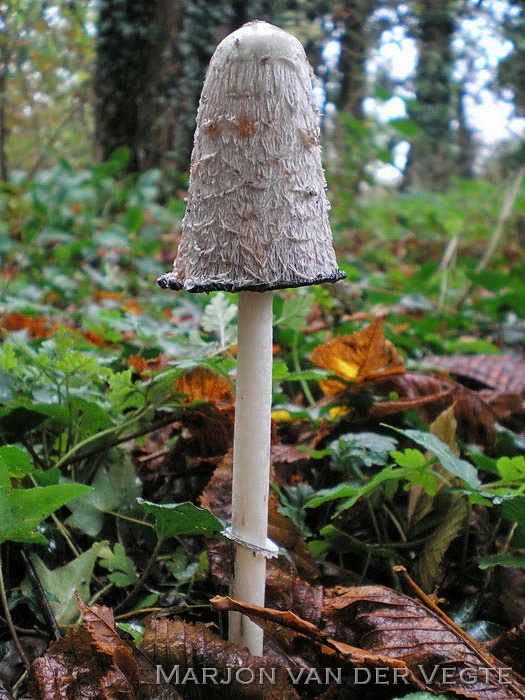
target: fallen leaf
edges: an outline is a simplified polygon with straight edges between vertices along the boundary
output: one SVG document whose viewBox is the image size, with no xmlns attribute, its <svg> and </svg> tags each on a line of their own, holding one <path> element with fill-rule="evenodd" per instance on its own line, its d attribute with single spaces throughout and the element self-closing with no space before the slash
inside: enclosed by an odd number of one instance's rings
<svg viewBox="0 0 525 700">
<path fill-rule="evenodd" d="M 184 374 L 178 378 L 175 384 L 175 390 L 187 396 L 185 400 L 188 403 L 198 400 L 203 400 L 214 404 L 219 407 L 231 407 L 234 403 L 234 393 L 232 384 L 229 380 L 208 369 L 199 367 Z"/>
<path fill-rule="evenodd" d="M 224 641 L 211 632 L 203 623 L 191 624 L 178 620 L 148 619 L 140 650 L 149 662 L 142 674 L 143 686 L 151 686 L 158 691 L 163 685 L 158 683 L 159 678 L 165 680 L 173 673 L 170 682 L 174 688 L 180 687 L 186 700 L 195 698 L 211 700 L 218 698 L 249 698 L 253 700 L 291 700 L 299 697 L 292 685 L 285 668 L 285 657 L 268 652 L 264 658 L 252 656 L 248 650 Z M 216 680 L 215 684 L 208 675 L 207 684 L 201 684 L 206 668 Z M 246 684 L 242 682 L 252 672 L 257 682 Z M 239 675 L 240 682 L 234 672 L 244 669 Z M 266 669 L 268 675 L 261 673 L 261 669 Z"/>
<path fill-rule="evenodd" d="M 381 319 L 376 318 L 370 325 L 350 335 L 336 336 L 326 343 L 315 347 L 311 355 L 311 360 L 316 366 L 333 371 L 336 375 L 349 382 L 357 383 L 405 372 L 404 362 L 393 344 L 384 338 Z M 330 382 L 330 390 L 334 389 L 334 382 Z"/>
<path fill-rule="evenodd" d="M 525 656 L 522 651 L 525 647 L 525 619 L 520 625 L 507 631 L 495 639 L 485 644 L 485 647 L 493 654 L 502 660 L 508 666 L 513 666 L 521 675 L 525 674 Z"/>
<path fill-rule="evenodd" d="M 381 668 L 398 669 L 416 687 L 425 688 L 404 662 L 384 655 L 368 651 L 334 639 L 327 633 L 319 629 L 319 627 L 301 618 L 291 611 L 280 611 L 239 602 L 227 596 L 216 596 L 210 601 L 216 609 L 224 611 L 236 611 L 247 615 L 252 619 L 260 618 L 291 629 L 297 634 L 316 642 L 323 654 L 334 655 L 341 660 L 359 666 L 368 665 Z"/>
<path fill-rule="evenodd" d="M 485 700 L 501 700 L 509 698 L 525 698 L 524 681 L 509 670 L 505 670 L 510 682 L 498 682 L 498 668 L 505 668 L 503 664 L 472 639 L 441 611 L 429 598 L 419 591 L 424 603 L 382 586 L 367 586 L 342 590 L 341 594 L 326 603 L 327 613 L 344 615 L 349 625 L 356 624 L 360 632 L 359 639 L 361 645 L 372 651 L 384 654 L 396 659 L 402 659 L 418 678 L 432 690 L 452 693 Z M 443 676 L 444 668 L 451 669 Z M 402 567 L 395 567 L 401 572 Z"/>
<path fill-rule="evenodd" d="M 453 375 L 474 380 L 488 387 L 504 392 L 525 392 L 525 356 L 519 356 L 508 354 L 495 355 L 491 354 L 462 355 L 451 356 L 427 356 L 423 362 L 429 366 L 445 370 Z"/>
</svg>

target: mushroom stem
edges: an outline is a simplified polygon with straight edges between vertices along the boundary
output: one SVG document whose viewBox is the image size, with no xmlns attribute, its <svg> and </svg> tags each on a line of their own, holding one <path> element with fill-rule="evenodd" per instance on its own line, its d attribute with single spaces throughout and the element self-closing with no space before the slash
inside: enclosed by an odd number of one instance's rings
<svg viewBox="0 0 525 700">
<path fill-rule="evenodd" d="M 235 537 L 261 548 L 267 548 L 268 505 L 270 462 L 272 383 L 272 310 L 273 292 L 239 292 L 237 370 L 233 464 L 232 519 L 232 532 Z M 235 560 L 231 596 L 243 602 L 263 606 L 264 602 L 266 561 L 264 556 L 255 550 L 235 543 Z M 248 646 L 253 655 L 261 655 L 263 646 L 263 630 L 241 613 L 233 612 L 229 614 L 229 641 Z"/>
</svg>

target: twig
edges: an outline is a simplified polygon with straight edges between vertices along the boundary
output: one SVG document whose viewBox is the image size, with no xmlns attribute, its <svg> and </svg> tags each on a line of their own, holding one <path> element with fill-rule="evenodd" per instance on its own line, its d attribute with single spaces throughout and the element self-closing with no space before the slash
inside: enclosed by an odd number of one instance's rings
<svg viewBox="0 0 525 700">
<path fill-rule="evenodd" d="M 11 615 L 8 604 L 4 579 L 3 574 L 2 565 L 1 548 L 0 550 L 0 597 L 5 616 L 10 633 L 21 660 L 25 668 L 29 670 L 30 663 L 21 644 L 16 631 Z"/>
<path fill-rule="evenodd" d="M 23 560 L 26 567 L 26 571 L 30 580 L 34 593 L 43 615 L 52 633 L 55 640 L 61 639 L 61 634 L 47 597 L 31 560 L 25 551 L 21 546 L 20 551 Z"/>
<path fill-rule="evenodd" d="M 61 467 L 77 462 L 81 461 L 105 450 L 154 431 L 177 421 L 177 419 L 173 416 L 162 419 L 143 428 L 92 448 L 75 454 L 71 454 L 60 461 Z"/>
<path fill-rule="evenodd" d="M 521 166 L 511 186 L 507 191 L 505 196 L 494 232 L 483 255 L 475 269 L 475 273 L 478 274 L 485 269 L 496 251 L 500 243 L 504 233 L 505 224 L 510 217 L 523 180 L 525 176 L 525 166 Z M 474 285 L 470 281 L 457 303 L 457 309 L 461 308 Z"/>
</svg>

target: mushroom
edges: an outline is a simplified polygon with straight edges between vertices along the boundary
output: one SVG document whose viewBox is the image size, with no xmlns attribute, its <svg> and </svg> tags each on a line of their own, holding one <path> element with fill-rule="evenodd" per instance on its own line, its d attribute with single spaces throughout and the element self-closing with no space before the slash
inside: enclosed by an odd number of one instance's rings
<svg viewBox="0 0 525 700">
<path fill-rule="evenodd" d="M 192 158 L 186 211 L 182 224 L 182 233 L 173 271 L 158 279 L 160 287 L 193 292 L 227 291 L 239 292 L 236 397 L 233 460 L 232 525 L 223 533 L 235 543 L 235 561 L 231 595 L 249 604 L 264 605 L 266 557 L 277 555 L 277 547 L 267 538 L 272 384 L 272 290 L 336 281 L 345 277 L 336 262 L 328 216 L 329 207 L 319 142 L 318 114 L 312 101 L 312 71 L 300 42 L 294 36 L 266 22 L 252 21 L 232 33 L 219 44 L 211 60 L 200 99 Z M 252 654 L 261 655 L 264 637 L 261 628 L 240 613 L 229 613 L 229 640 L 249 647 Z"/>
</svg>

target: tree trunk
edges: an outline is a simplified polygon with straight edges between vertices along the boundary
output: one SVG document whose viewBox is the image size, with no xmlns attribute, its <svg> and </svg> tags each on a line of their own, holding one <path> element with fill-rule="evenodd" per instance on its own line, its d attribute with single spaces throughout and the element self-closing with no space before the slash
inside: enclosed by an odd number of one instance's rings
<svg viewBox="0 0 525 700">
<path fill-rule="evenodd" d="M 365 68 L 368 52 L 368 39 L 366 29 L 366 23 L 376 4 L 375 0 L 345 0 L 334 6 L 332 12 L 334 20 L 344 22 L 345 31 L 341 41 L 341 53 L 338 67 L 341 73 L 340 91 L 335 101 L 338 110 L 358 119 L 363 118 L 363 101 L 366 95 L 366 77 Z"/>
<path fill-rule="evenodd" d="M 175 48 L 181 13 L 181 3 L 174 0 L 101 0 L 98 26 L 95 86 L 96 114 L 96 134 L 100 158 L 107 159 L 115 149 L 125 146 L 132 152 L 128 170 L 142 170 L 153 165 L 158 165 L 161 155 L 170 149 L 173 103 L 165 93 L 165 84 L 174 83 L 180 70 L 180 61 Z"/>
<path fill-rule="evenodd" d="M 228 33 L 250 19 L 270 19 L 274 0 L 254 0 L 250 2 L 207 0 L 101 0 L 98 27 L 95 91 L 96 99 L 96 131 L 100 157 L 106 160 L 117 147 L 126 146 L 132 151 L 128 168 L 132 171 L 168 165 L 186 172 L 191 152 L 197 105 L 208 62 L 218 42 Z"/>
<path fill-rule="evenodd" d="M 419 128 L 419 132 L 412 142 L 405 177 L 404 185 L 412 187 L 425 187 L 436 190 L 442 189 L 446 186 L 451 167 L 451 134 L 450 130 L 451 108 L 451 76 L 452 58 L 450 44 L 455 25 L 452 10 L 452 0 L 445 0 L 439 3 L 434 0 L 421 0 L 415 4 L 418 23 L 417 35 L 419 46 L 419 59 L 416 71 L 415 85 L 417 101 L 409 111 L 410 116 Z"/>
</svg>

